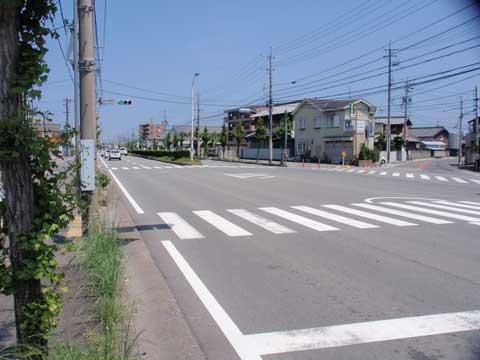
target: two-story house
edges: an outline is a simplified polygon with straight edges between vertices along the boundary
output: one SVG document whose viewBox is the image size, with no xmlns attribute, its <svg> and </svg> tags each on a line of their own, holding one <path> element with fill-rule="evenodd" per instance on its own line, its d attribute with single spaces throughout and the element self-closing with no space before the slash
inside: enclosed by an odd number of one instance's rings
<svg viewBox="0 0 480 360">
<path fill-rule="evenodd" d="M 338 163 L 342 161 L 342 155 L 346 155 L 344 160 L 351 161 L 357 157 L 362 144 L 366 144 L 369 148 L 373 148 L 375 131 L 374 116 L 377 108 L 366 100 L 360 99 L 337 100 L 331 99 L 305 99 L 293 112 L 295 128 L 295 146 L 297 159 L 302 157 Z"/>
</svg>

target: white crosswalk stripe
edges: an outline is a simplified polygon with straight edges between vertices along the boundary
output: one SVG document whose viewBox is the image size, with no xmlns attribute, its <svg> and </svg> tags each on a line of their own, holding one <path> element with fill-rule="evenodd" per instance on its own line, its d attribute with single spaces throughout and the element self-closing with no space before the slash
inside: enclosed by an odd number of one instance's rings
<svg viewBox="0 0 480 360">
<path fill-rule="evenodd" d="M 478 218 L 456 214 L 449 212 L 441 211 L 432 209 L 428 209 L 421 207 L 410 205 L 391 202 L 382 202 L 383 205 L 391 206 L 405 209 L 420 212 L 451 218 L 472 222 L 480 221 L 480 218 Z"/>
<path fill-rule="evenodd" d="M 388 172 L 384 171 L 380 173 L 379 174 L 379 175 L 384 176 L 388 174 Z"/>
<path fill-rule="evenodd" d="M 445 177 L 441 176 L 435 176 L 436 179 L 440 181 L 446 182 L 448 181 Z"/>
<path fill-rule="evenodd" d="M 128 170 L 130 168 L 126 167 L 122 167 L 123 170 Z"/>
<path fill-rule="evenodd" d="M 146 166 L 145 166 L 140 166 L 144 169 L 145 169 L 149 170 L 153 168 Z"/>
<path fill-rule="evenodd" d="M 371 172 L 370 170 L 367 174 L 369 175 L 374 174 L 378 171 L 373 170 Z"/>
<path fill-rule="evenodd" d="M 280 234 L 295 233 L 295 231 L 277 223 L 269 220 L 261 216 L 255 214 L 249 211 L 242 209 L 227 209 L 227 211 L 240 217 L 241 218 L 261 227 L 275 234 Z"/>
<path fill-rule="evenodd" d="M 118 170 L 118 168 L 116 167 L 111 167 L 111 170 Z"/>
<path fill-rule="evenodd" d="M 414 174 L 410 173 L 407 173 L 406 176 L 408 178 L 414 178 Z"/>
<path fill-rule="evenodd" d="M 317 231 L 333 231 L 338 229 L 332 226 L 321 223 L 290 212 L 273 207 L 264 207 L 259 209 L 261 210 L 270 213 L 304 226 Z"/>
<path fill-rule="evenodd" d="M 452 177 L 452 178 L 455 182 L 462 183 L 468 183 L 468 182 L 460 178 L 456 177 Z"/>
<path fill-rule="evenodd" d="M 409 212 L 402 211 L 375 205 L 363 203 L 355 203 L 351 205 L 363 208 L 376 211 L 393 215 L 396 215 L 433 224 L 450 224 L 453 222 L 447 220 L 439 219 Z"/>
<path fill-rule="evenodd" d="M 354 209 L 338 205 L 323 205 L 323 207 L 347 213 L 358 216 L 363 217 L 377 221 L 386 223 L 397 226 L 416 226 L 417 224 L 380 215 L 375 214 Z"/>
<path fill-rule="evenodd" d="M 356 170 L 354 169 L 350 169 L 345 172 L 351 173 L 349 172 L 353 172 Z"/>
<path fill-rule="evenodd" d="M 162 212 L 157 214 L 170 228 L 180 239 L 192 239 L 203 238 L 203 235 L 200 233 L 177 214 L 172 212 Z"/>
<path fill-rule="evenodd" d="M 332 213 L 317 209 L 306 206 L 291 206 L 292 208 L 311 214 L 331 220 L 348 225 L 353 227 L 362 229 L 371 228 L 378 228 L 378 226 L 346 217 L 342 216 Z"/>
<path fill-rule="evenodd" d="M 480 202 L 464 201 L 458 201 L 461 203 L 473 205 L 479 205 L 480 207 Z"/>
<path fill-rule="evenodd" d="M 154 166 L 155 169 L 164 169 L 162 167 L 158 166 Z"/>
<path fill-rule="evenodd" d="M 442 200 L 440 201 L 434 201 L 434 202 L 439 204 L 450 205 L 463 208 L 471 209 L 476 210 L 480 210 L 480 204 L 476 206 L 474 205 L 470 205 L 454 202 L 446 201 Z"/>
<path fill-rule="evenodd" d="M 395 172 L 391 175 L 394 177 L 399 177 L 400 175 L 400 173 L 396 172 Z"/>
<path fill-rule="evenodd" d="M 432 179 L 430 177 L 430 176 L 423 174 L 420 175 L 421 179 L 428 180 Z"/>
<path fill-rule="evenodd" d="M 200 211 L 193 211 L 193 213 L 212 225 L 229 236 L 235 237 L 238 236 L 249 236 L 253 234 L 232 223 L 226 219 L 218 215 L 211 211 L 207 210 L 202 210 Z"/>
<path fill-rule="evenodd" d="M 367 171 L 363 169 L 362 169 L 360 170 L 358 170 L 357 173 L 363 173 Z"/>
<path fill-rule="evenodd" d="M 476 179 L 470 179 L 470 181 L 475 183 L 480 184 L 480 180 Z"/>
<path fill-rule="evenodd" d="M 409 201 L 408 203 L 419 205 L 446 210 L 454 211 L 473 215 L 479 215 L 480 217 L 480 211 L 477 211 L 469 209 L 464 209 L 456 207 L 445 205 L 431 203 L 419 201 Z"/>
<path fill-rule="evenodd" d="M 141 168 L 134 166 L 133 169 L 138 170 Z"/>
</svg>

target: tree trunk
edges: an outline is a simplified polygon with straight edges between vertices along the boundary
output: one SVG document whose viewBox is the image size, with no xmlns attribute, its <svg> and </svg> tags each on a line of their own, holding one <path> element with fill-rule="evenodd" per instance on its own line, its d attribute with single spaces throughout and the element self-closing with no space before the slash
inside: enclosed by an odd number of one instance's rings
<svg viewBox="0 0 480 360">
<path fill-rule="evenodd" d="M 257 151 L 256 162 L 259 163 L 259 154 L 260 146 L 260 142 L 261 141 L 257 140 Z"/>
<path fill-rule="evenodd" d="M 20 346 L 24 344 L 46 346 L 46 341 L 35 332 L 30 329 L 23 329 L 22 324 L 25 320 L 25 311 L 27 306 L 42 299 L 41 280 L 21 280 L 16 278 L 16 274 L 23 264 L 24 259 L 31 257 L 29 253 L 18 247 L 18 236 L 31 231 L 34 215 L 32 174 L 29 155 L 21 149 L 15 149 L 21 152 L 17 158 L 5 159 L 0 161 L 0 167 L 5 196 L 5 200 L 7 212 L 7 221 L 9 228 L 9 254 L 13 272 L 14 300 L 14 308 L 16 325 L 17 342 Z M 4 122 L 10 119 L 23 117 L 22 126 L 30 126 L 24 116 L 22 95 L 13 94 L 9 91 L 19 60 L 19 47 L 18 32 L 20 24 L 19 15 L 20 9 L 16 0 L 0 4 L 0 121 Z M 0 134 L 1 137 L 7 134 Z"/>
</svg>

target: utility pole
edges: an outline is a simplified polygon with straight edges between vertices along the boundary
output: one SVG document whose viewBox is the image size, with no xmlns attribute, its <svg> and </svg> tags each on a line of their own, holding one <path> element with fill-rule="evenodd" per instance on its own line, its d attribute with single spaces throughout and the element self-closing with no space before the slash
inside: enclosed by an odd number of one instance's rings
<svg viewBox="0 0 480 360">
<path fill-rule="evenodd" d="M 197 116 L 197 126 L 198 130 L 197 145 L 197 156 L 200 156 L 200 116 L 200 97 L 198 89 L 197 91 L 196 97 L 197 101 L 197 110 L 196 108 Z"/>
<path fill-rule="evenodd" d="M 193 163 L 194 153 L 194 146 L 193 142 L 194 136 L 194 124 L 195 108 L 194 95 L 194 91 L 195 87 L 194 86 L 196 77 L 198 77 L 200 73 L 194 73 L 192 81 L 191 98 L 192 104 L 191 125 L 190 147 L 190 158 Z"/>
<path fill-rule="evenodd" d="M 463 110 L 463 100 L 461 96 L 460 98 L 460 106 L 459 125 L 458 145 L 458 165 L 459 169 L 461 165 L 462 145 L 462 130 Z"/>
<path fill-rule="evenodd" d="M 77 201 L 80 201 L 81 187 L 81 174 L 79 166 L 80 164 L 80 114 L 79 91 L 79 30 L 78 7 L 78 0 L 74 0 L 74 18 L 72 31 L 73 47 L 73 61 L 74 85 L 74 111 L 75 115 L 74 118 L 75 134 L 74 138 L 75 146 L 75 161 L 77 165 L 76 176 L 78 180 L 76 186 L 76 191 Z"/>
<path fill-rule="evenodd" d="M 283 166 L 287 166 L 287 155 L 288 137 L 288 119 L 289 117 L 286 112 L 284 118 L 285 118 L 284 131 L 284 153 L 285 155 L 282 161 Z"/>
<path fill-rule="evenodd" d="M 402 100 L 404 108 L 404 123 L 403 127 L 404 131 L 404 139 L 406 145 L 406 141 L 408 134 L 408 106 L 411 99 L 410 100 L 409 92 L 411 89 L 408 79 L 405 84 L 405 94 Z"/>
<path fill-rule="evenodd" d="M 79 36 L 79 73 L 80 81 L 79 85 L 80 97 L 80 125 L 81 147 L 81 176 L 83 195 L 87 204 L 86 209 L 82 217 L 82 230 L 84 234 L 88 231 L 89 207 L 91 200 L 92 191 L 95 190 L 95 161 L 96 125 L 96 98 L 94 48 L 93 25 L 93 7 L 92 0 L 78 0 Z"/>
<path fill-rule="evenodd" d="M 269 76 L 269 98 L 268 102 L 269 114 L 269 162 L 270 166 L 272 164 L 273 156 L 273 109 L 272 86 L 272 47 L 270 47 L 268 58 L 269 68 L 268 66 Z"/>
<path fill-rule="evenodd" d="M 475 127 L 475 136 L 476 152 L 479 153 L 480 153 L 479 142 L 479 129 L 480 123 L 478 117 L 478 90 L 476 85 L 475 88 L 475 97 L 474 101 L 475 111 L 475 119 L 474 123 Z"/>
<path fill-rule="evenodd" d="M 388 54 L 385 58 L 388 58 L 388 84 L 387 115 L 387 163 L 391 162 L 390 161 L 391 135 L 391 99 L 392 77 L 392 67 L 399 64 L 392 61 L 394 51 L 391 47 L 391 42 L 390 40 L 388 51 L 387 49 Z"/>
<path fill-rule="evenodd" d="M 69 127 L 69 113 L 70 115 L 69 109 L 69 105 L 72 100 L 68 98 L 65 98 L 64 100 L 65 106 L 66 122 L 65 121 L 66 127 Z"/>
</svg>

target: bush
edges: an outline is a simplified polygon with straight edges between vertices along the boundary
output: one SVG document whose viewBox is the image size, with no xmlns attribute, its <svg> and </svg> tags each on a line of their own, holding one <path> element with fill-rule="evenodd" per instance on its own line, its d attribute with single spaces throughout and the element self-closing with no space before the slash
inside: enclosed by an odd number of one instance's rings
<svg viewBox="0 0 480 360">
<path fill-rule="evenodd" d="M 371 159 L 372 157 L 373 162 L 379 162 L 380 158 L 380 151 L 377 149 L 372 149 L 374 150 L 370 150 L 371 154 Z"/>
<path fill-rule="evenodd" d="M 143 156 L 148 157 L 171 157 L 175 159 L 183 158 L 186 157 L 190 157 L 190 153 L 189 150 L 178 150 L 174 151 L 162 150 L 134 150 L 130 152 L 135 155 Z"/>
<path fill-rule="evenodd" d="M 368 160 L 370 155 L 370 152 L 368 148 L 365 144 L 361 144 L 361 146 L 359 154 L 359 160 Z"/>
</svg>

